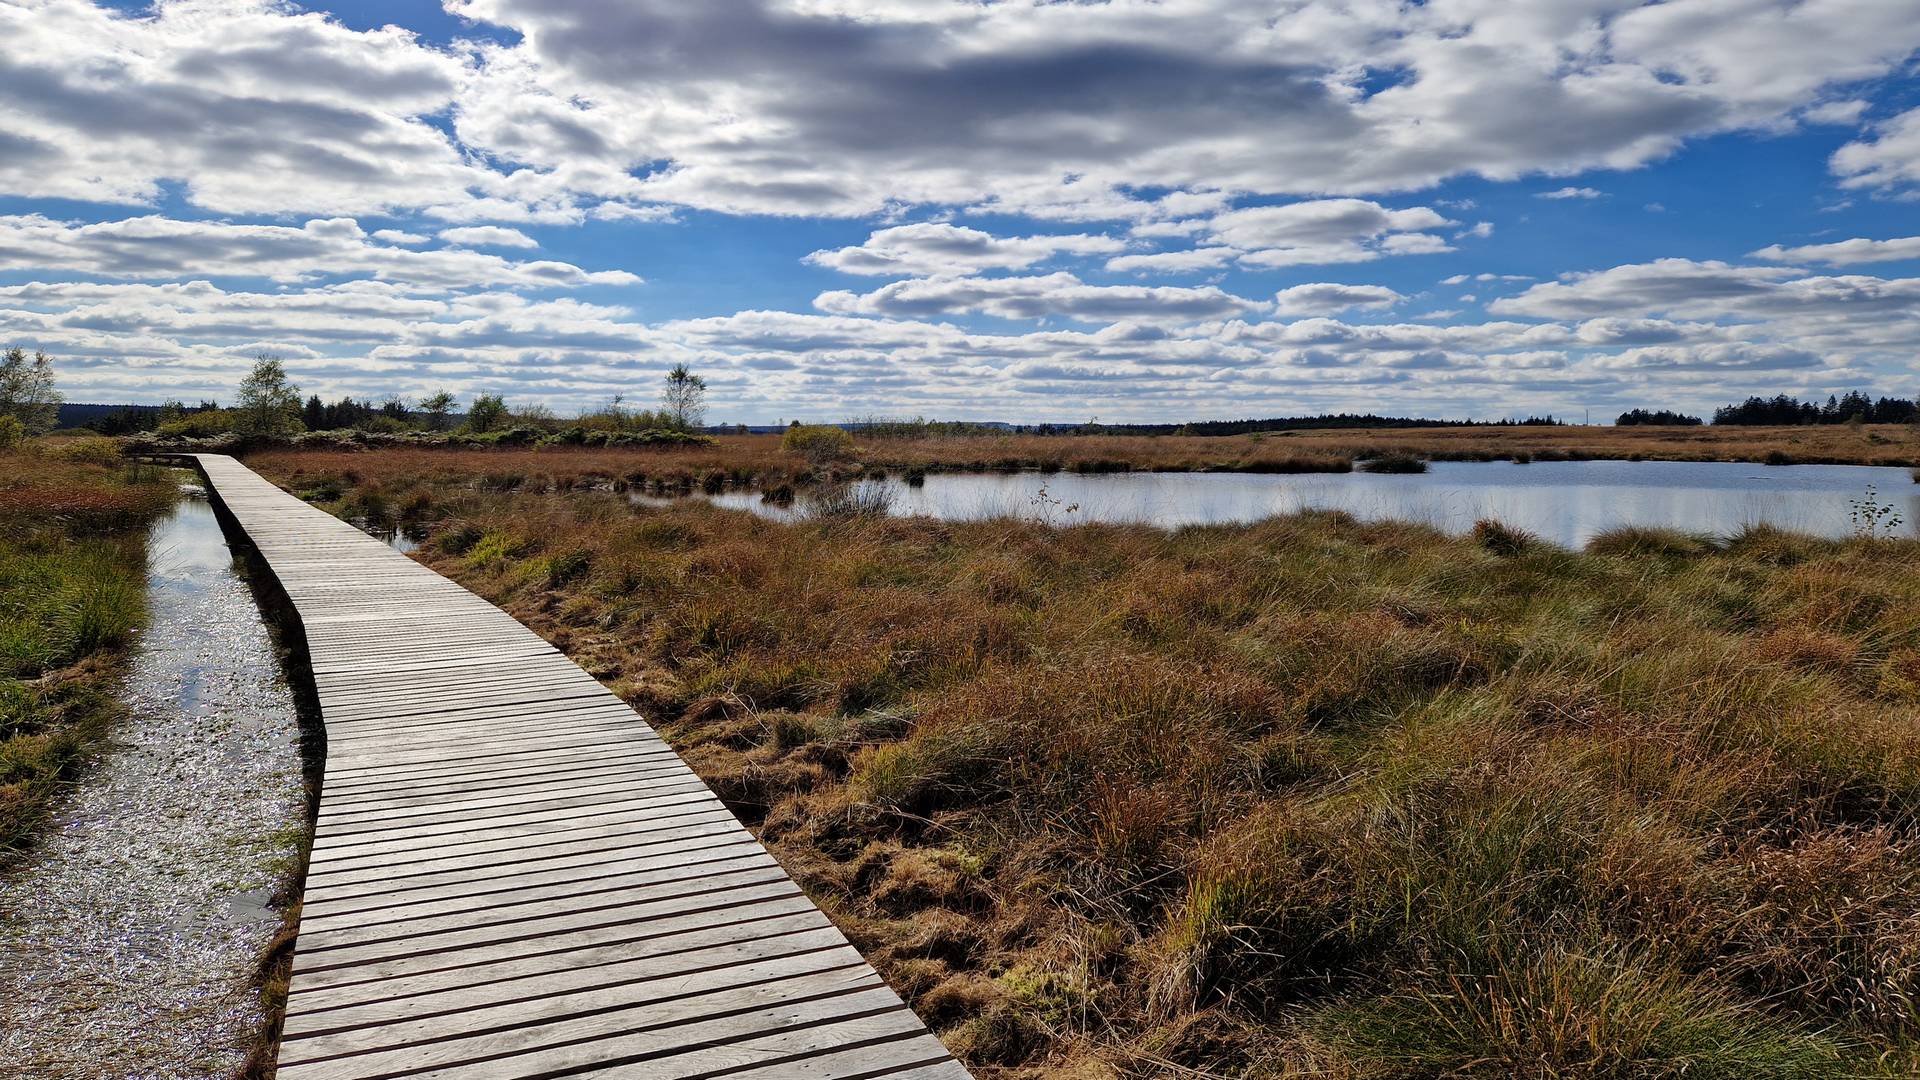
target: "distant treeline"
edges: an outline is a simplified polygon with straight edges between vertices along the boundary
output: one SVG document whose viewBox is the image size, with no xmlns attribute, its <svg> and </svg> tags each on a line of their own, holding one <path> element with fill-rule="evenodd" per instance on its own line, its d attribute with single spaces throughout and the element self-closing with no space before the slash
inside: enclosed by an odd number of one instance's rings
<svg viewBox="0 0 1920 1080">
<path fill-rule="evenodd" d="M 204 401 L 195 406 L 174 402 L 159 406 L 80 403 L 63 403 L 58 407 L 57 426 L 64 429 L 84 428 L 105 435 L 122 435 L 153 431 L 163 420 L 176 416 L 215 410 L 219 407 L 214 401 Z"/>
<path fill-rule="evenodd" d="M 1311 416 L 1223 421 L 1204 421 L 1179 424 L 1130 424 L 1040 425 L 1026 430 L 1039 434 L 1083 434 L 1095 432 L 1116 435 L 1189 435 L 1212 436 L 1313 429 L 1378 428 L 1462 428 L 1560 426 L 1563 422 L 1551 416 L 1491 421 L 1455 420 L 1340 413 Z"/>
<path fill-rule="evenodd" d="M 1668 410 L 1651 410 L 1637 408 L 1620 414 L 1615 423 L 1620 426 L 1695 426 L 1703 424 L 1700 417 L 1675 412 Z"/>
<path fill-rule="evenodd" d="M 1885 397 L 1876 399 L 1854 390 L 1840 397 L 1829 396 L 1823 405 L 1812 400 L 1804 401 L 1784 394 L 1769 398 L 1753 396 L 1738 404 L 1724 406 L 1716 410 L 1712 423 L 1719 425 L 1801 425 L 1846 423 L 1857 418 L 1861 423 L 1894 424 L 1912 423 L 1920 413 L 1920 407 L 1911 399 Z"/>
<path fill-rule="evenodd" d="M 371 399 L 361 401 L 348 396 L 327 404 L 317 395 L 310 395 L 301 409 L 301 418 L 307 430 L 316 431 L 371 427 L 376 418 L 384 417 L 403 426 L 410 419 L 412 411 L 402 399 L 390 398 L 377 406 Z"/>
<path fill-rule="evenodd" d="M 219 403 L 208 400 L 192 406 L 176 401 L 160 405 L 66 403 L 59 406 L 57 426 L 67 429 L 84 428 L 103 435 L 124 435 L 155 431 L 162 424 L 198 414 L 220 412 Z M 308 430 L 381 429 L 405 424 L 416 417 L 416 411 L 397 398 L 378 403 L 347 397 L 328 403 L 315 395 L 308 398 L 300 410 L 300 417 Z M 465 421 L 464 413 L 449 413 L 445 422 L 455 424 Z"/>
</svg>

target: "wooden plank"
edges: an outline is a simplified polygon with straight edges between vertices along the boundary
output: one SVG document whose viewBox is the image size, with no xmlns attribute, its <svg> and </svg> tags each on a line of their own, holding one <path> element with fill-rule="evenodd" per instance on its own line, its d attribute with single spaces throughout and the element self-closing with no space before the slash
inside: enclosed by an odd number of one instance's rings
<svg viewBox="0 0 1920 1080">
<path fill-rule="evenodd" d="M 286 1080 L 603 1075 L 663 1080 L 709 1077 L 964 1080 L 964 1071 L 719 800 L 637 714 L 547 642 L 483 599 L 267 482 L 227 456 L 198 455 L 211 494 L 257 549 L 299 619 L 329 743 L 278 1070 Z"/>
</svg>

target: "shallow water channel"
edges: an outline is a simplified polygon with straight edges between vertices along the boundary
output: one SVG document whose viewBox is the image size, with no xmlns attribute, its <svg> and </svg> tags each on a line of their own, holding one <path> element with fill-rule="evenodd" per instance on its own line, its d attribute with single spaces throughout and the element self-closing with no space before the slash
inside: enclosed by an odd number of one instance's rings
<svg viewBox="0 0 1920 1080">
<path fill-rule="evenodd" d="M 1600 532 L 1623 525 L 1659 526 L 1724 536 L 1759 522 L 1835 538 L 1853 534 L 1855 505 L 1869 499 L 1900 514 L 1900 535 L 1920 535 L 1920 490 L 1905 468 L 1678 462 L 1582 461 L 1578 462 L 1436 462 L 1423 474 L 1126 473 L 1085 475 L 1068 473 L 931 474 L 920 487 L 896 478 L 863 481 L 861 487 L 884 496 L 891 514 L 961 520 L 1010 515 L 1072 524 L 1085 521 L 1134 522 L 1165 526 L 1247 522 L 1306 509 L 1339 509 L 1368 520 L 1395 519 L 1427 523 L 1451 532 L 1465 532 L 1480 518 L 1492 518 L 1564 545 L 1579 546 Z M 718 503 L 785 520 L 810 512 L 806 497 L 788 508 L 764 503 L 756 492 L 729 492 L 708 497 Z"/>
<path fill-rule="evenodd" d="M 230 1076 L 246 1057 L 264 1022 L 253 982 L 258 960 L 281 923 L 271 900 L 292 866 L 307 821 L 296 705 L 262 616 L 204 495 L 188 489 L 170 515 L 155 525 L 149 543 L 148 625 L 132 653 L 125 685 L 128 715 L 107 749 L 61 805 L 43 841 L 0 879 L 0 1073 L 10 1078 L 193 1078 Z"/>
</svg>

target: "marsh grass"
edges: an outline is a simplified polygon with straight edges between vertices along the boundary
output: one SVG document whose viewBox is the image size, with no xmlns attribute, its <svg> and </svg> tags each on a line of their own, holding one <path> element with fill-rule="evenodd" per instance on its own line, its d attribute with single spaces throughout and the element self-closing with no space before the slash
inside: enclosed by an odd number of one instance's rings
<svg viewBox="0 0 1920 1080">
<path fill-rule="evenodd" d="M 720 436 L 710 444 L 615 448 L 582 446 L 469 448 L 273 449 L 253 452 L 248 459 L 315 502 L 332 502 L 348 489 L 374 484 L 401 491 L 412 485 L 550 491 L 589 488 L 664 492 L 805 485 L 819 479 L 850 481 L 876 468 L 913 478 L 932 472 L 1037 471 L 1095 473 L 1131 471 L 1349 472 L 1358 461 L 1396 455 L 1439 461 L 1677 460 L 1920 466 L 1920 433 L 1903 425 L 1822 425 L 1810 427 L 1550 427 L 1302 430 L 1253 436 L 1051 436 L 974 433 L 900 438 L 854 437 L 843 453 L 822 457 L 784 446 L 780 435 Z"/>
<path fill-rule="evenodd" d="M 1616 529 L 1576 553 L 1487 521 L 1472 537 L 1327 512 L 1173 531 L 1093 522 L 1062 529 L 1016 517 L 960 524 L 860 514 L 782 524 L 700 503 L 635 508 L 613 493 L 493 491 L 378 468 L 381 484 L 422 485 L 445 522 L 421 556 L 539 629 L 642 708 L 979 1076 L 1688 1077 L 1913 1075 L 1920 1063 L 1920 701 L 1920 542 L 1882 539 L 1822 540 L 1757 526 L 1720 541 L 1668 530 Z"/>
<path fill-rule="evenodd" d="M 0 454 L 0 858 L 27 843 L 61 786 L 68 782 L 118 714 L 113 694 L 114 656 L 129 642 L 145 615 L 144 527 L 169 504 L 173 493 L 156 470 L 124 466 L 96 440 L 64 440 L 51 450 L 38 447 Z"/>
</svg>

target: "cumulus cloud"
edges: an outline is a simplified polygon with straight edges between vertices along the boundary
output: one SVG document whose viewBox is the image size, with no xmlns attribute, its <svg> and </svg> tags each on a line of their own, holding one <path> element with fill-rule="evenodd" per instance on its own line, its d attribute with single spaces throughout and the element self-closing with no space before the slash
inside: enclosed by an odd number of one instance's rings
<svg viewBox="0 0 1920 1080">
<path fill-rule="evenodd" d="M 1840 266 L 1869 263 L 1920 259 L 1920 236 L 1882 240 L 1857 238 L 1832 243 L 1787 247 L 1775 244 L 1751 253 L 1753 257 L 1778 262 L 1806 262 Z"/>
<path fill-rule="evenodd" d="M 1165 220 L 1213 215 L 1233 196 L 1408 191 L 1463 173 L 1499 179 L 1641 165 L 1704 133 L 1858 116 L 1834 91 L 1891 71 L 1920 45 L 1920 26 L 1902 6 L 1877 0 L 1755 0 L 1734 4 L 1386 5 L 1306 0 L 1286 19 L 1250 0 L 1196 0 L 1180 4 L 845 3 L 840 0 L 634 0 L 448 0 L 449 11 L 499 33 L 441 48 L 396 27 L 363 30 L 271 0 L 169 0 L 137 13 L 81 0 L 0 5 L 7 57 L 0 61 L 0 189 L 11 195 L 151 203 L 172 180 L 196 206 L 222 213 L 354 215 L 415 208 L 454 222 L 658 218 L 681 206 L 741 213 L 863 215 L 902 205 L 977 206 L 1062 220 Z M 1912 181 L 1911 113 L 1836 154 L 1835 169 L 1852 185 Z"/>
<path fill-rule="evenodd" d="M 1517 296 L 1495 300 L 1487 306 L 1494 313 L 1549 318 L 1574 318 L 1629 312 L 1661 312 L 1697 309 L 1703 305 L 1723 305 L 1772 294 L 1779 282 L 1797 273 L 1782 267 L 1736 267 L 1724 262 L 1663 259 L 1649 263 L 1624 265 L 1597 272 L 1571 275 L 1563 281 L 1535 284 Z"/>
<path fill-rule="evenodd" d="M 1592 200 L 1604 197 L 1605 193 L 1597 189 L 1590 187 L 1565 186 L 1554 190 L 1536 193 L 1535 197 L 1550 200 Z"/>
<path fill-rule="evenodd" d="M 829 313 L 913 317 L 975 313 L 1011 319 L 1063 318 L 1107 322 L 1124 319 L 1187 321 L 1235 316 L 1260 310 L 1266 305 L 1227 293 L 1217 287 L 1115 286 L 1088 285 L 1072 274 L 1061 272 L 1048 275 L 998 278 L 935 278 L 896 282 L 863 295 L 845 291 L 827 291 L 816 298 L 814 306 Z"/>
<path fill-rule="evenodd" d="M 0 190 L 13 195 L 130 203 L 154 202 L 164 180 L 179 179 L 190 202 L 218 212 L 351 214 L 465 202 L 498 180 L 496 173 L 471 162 L 427 117 L 452 105 L 469 73 L 458 56 L 421 46 L 409 32 L 393 27 L 361 32 L 269 0 L 185 0 L 156 4 L 150 14 L 132 15 L 78 0 L 0 5 L 0 37 L 9 43 L 0 65 L 0 94 L 9 104 L 0 120 Z"/>
<path fill-rule="evenodd" d="M 463 396 L 485 391 L 577 409 L 651 381 L 674 362 L 688 362 L 710 379 L 716 401 L 739 418 L 836 417 L 858 409 L 1055 420 L 1072 386 L 1099 387 L 1104 417 L 1216 412 L 1223 393 L 1248 409 L 1432 408 L 1470 386 L 1474 401 L 1494 394 L 1511 409 L 1544 411 L 1557 402 L 1682 393 L 1713 402 L 1750 391 L 1757 375 L 1806 387 L 1843 386 L 1851 362 L 1880 355 L 1909 356 L 1920 333 L 1913 303 L 1886 308 L 1877 322 L 1834 311 L 1818 317 L 1870 335 L 1812 345 L 1772 339 L 1801 337 L 1792 314 L 1737 326 L 1620 315 L 1569 323 L 1498 320 L 1472 324 L 1352 323 L 1330 316 L 1249 311 L 1223 318 L 1163 319 L 1169 300 L 1198 302 L 1187 315 L 1218 306 L 1199 289 L 1075 295 L 1072 281 L 1029 282 L 1004 293 L 927 304 L 1005 306 L 1016 317 L 1096 302 L 1101 320 L 1129 312 L 1096 328 L 985 332 L 933 318 L 846 311 L 757 311 L 646 324 L 624 307 L 498 291 L 424 296 L 399 283 L 357 281 L 254 291 L 205 282 L 53 282 L 0 287 L 0 337 L 32 340 L 58 357 L 64 386 L 75 396 L 146 400 L 178 395 L 227 398 L 255 352 L 268 347 L 294 358 L 302 385 L 322 394 L 425 393 L 444 384 Z M 1333 298 L 1383 301 L 1376 293 Z"/>
<path fill-rule="evenodd" d="M 1243 252 L 1238 261 L 1255 267 L 1366 262 L 1391 254 L 1435 253 L 1450 250 L 1446 242 L 1428 231 L 1455 224 L 1427 206 L 1393 210 L 1366 199 L 1324 199 L 1281 205 L 1244 208 L 1217 215 L 1208 224 L 1212 240 Z"/>
<path fill-rule="evenodd" d="M 1599 346 L 1634 346 L 1664 344 L 1722 337 L 1722 332 L 1711 323 L 1684 323 L 1661 319 L 1634 319 L 1611 317 L 1587 320 L 1576 328 L 1576 338 L 1580 343 Z"/>
<path fill-rule="evenodd" d="M 538 242 L 520 230 L 501 226 L 463 226 L 440 230 L 438 235 L 441 240 L 453 245 L 465 247 L 484 247 L 537 248 Z"/>
<path fill-rule="evenodd" d="M 1798 116 L 1805 123 L 1825 125 L 1847 125 L 1857 123 L 1869 106 L 1870 102 L 1860 99 L 1846 99 L 1820 103 L 1801 110 Z"/>
<path fill-rule="evenodd" d="M 1604 369 L 1690 371 L 1775 371 L 1819 367 L 1821 359 L 1807 350 L 1774 344 L 1717 343 L 1691 346 L 1650 346 L 1633 348 L 1596 360 L 1596 366 Z"/>
<path fill-rule="evenodd" d="M 984 231 L 943 223 L 919 223 L 876 230 L 861 245 L 811 252 L 805 262 L 851 274 L 904 276 L 959 275 L 992 270 L 1024 269 L 1061 254 L 1087 255 L 1114 252 L 1126 247 L 1122 241 L 1106 236 L 1080 234 L 998 237 Z"/>
<path fill-rule="evenodd" d="M 521 44 L 483 51 L 476 88 L 457 113 L 462 138 L 519 162 L 552 169 L 587 152 L 620 164 L 673 163 L 641 182 L 650 196 L 716 210 L 869 213 L 890 202 L 986 205 L 1065 218 L 1148 215 L 1126 191 L 1146 187 L 1276 193 L 1407 190 L 1462 172 L 1498 178 L 1644 164 L 1697 134 L 1782 122 L 1823 101 L 1826 89 L 1888 72 L 1920 44 L 1920 30 L 1897 6 L 1865 0 L 1757 0 L 1741 5 L 1409 5 L 1306 3 L 1288 19 L 1245 0 L 1200 0 L 1182 5 L 866 4 L 740 0 L 691 5 L 652 0 L 612 6 L 597 0 L 455 0 L 454 12 L 521 32 Z M 1379 70 L 1397 76 L 1384 90 L 1370 83 Z"/>
<path fill-rule="evenodd" d="M 1843 187 L 1894 189 L 1920 185 L 1920 108 L 1913 108 L 1875 126 L 1872 139 L 1849 142 L 1835 151 L 1830 160 L 1830 167 Z"/>
<path fill-rule="evenodd" d="M 244 225 L 149 216 L 96 223 L 61 222 L 39 215 L 0 216 L 0 270 L 57 271 L 119 278 L 254 277 L 289 282 L 336 276 L 360 276 L 427 289 L 452 290 L 486 287 L 526 289 L 635 284 L 641 279 L 625 271 L 591 271 L 560 261 L 510 261 L 500 256 L 460 250 L 423 251 L 375 243 L 352 218 L 315 219 L 302 226 Z"/>
<path fill-rule="evenodd" d="M 1405 297 L 1390 288 L 1376 285 L 1349 285 L 1333 283 L 1311 283 L 1280 290 L 1275 297 L 1275 312 L 1284 316 L 1313 315 L 1329 315 L 1352 309 L 1385 309 L 1403 301 Z"/>
<path fill-rule="evenodd" d="M 1225 246 L 1211 246 L 1180 250 L 1119 256 L 1108 260 L 1105 265 L 1107 270 L 1119 273 L 1159 273 L 1174 274 L 1221 269 L 1238 254 L 1233 248 Z"/>
<path fill-rule="evenodd" d="M 1366 264 L 1487 236 L 1469 198 L 1413 206 L 1408 195 L 1454 175 L 1525 181 L 1548 198 L 1595 198 L 1580 173 L 1645 165 L 1704 133 L 1860 122 L 1871 114 L 1851 94 L 1909 59 L 1920 40 L 1911 12 L 1882 0 L 1390 4 L 1301 0 L 1282 16 L 1252 0 L 1069 4 L 824 0 L 448 0 L 478 39 L 439 46 L 401 29 L 360 30 L 278 0 L 170 0 L 147 6 L 64 0 L 0 1 L 0 196 L 193 207 L 167 216 L 120 209 L 94 225 L 28 214 L 0 218 L 0 267 L 18 284 L 0 287 L 0 334 L 56 352 L 72 396 L 218 395 L 261 347 L 301 359 L 302 381 L 321 393 L 495 388 L 569 407 L 630 389 L 676 361 L 695 363 L 740 410 L 833 417 L 861 407 L 1040 418 L 1096 392 L 1132 403 L 1101 415 L 1210 411 L 1221 401 L 1288 410 L 1466 399 L 1563 409 L 1561 394 L 1751 386 L 1756 372 L 1808 386 L 1877 364 L 1894 371 L 1920 350 L 1917 279 L 1807 271 L 1909 258 L 1911 238 L 1762 248 L 1757 266 L 1670 259 L 1576 274 L 1491 301 L 1492 322 L 1446 325 L 1370 322 L 1403 298 L 1383 285 L 1300 284 L 1258 301 L 1222 288 L 1097 284 L 1055 269 L 1073 257 L 1125 275 Z M 826 291 L 811 312 L 758 311 L 646 324 L 621 307 L 553 297 L 550 290 L 635 283 L 633 275 L 511 255 L 535 245 L 512 225 L 700 220 L 692 211 L 903 220 L 971 211 L 1085 225 L 970 228 L 940 221 L 878 228 L 863 242 L 808 255 L 814 265 L 893 281 L 871 291 Z M 1870 124 L 1829 162 L 1842 187 L 1900 197 L 1920 186 L 1920 108 Z M 1061 320 L 1061 326 L 983 333 L 974 317 Z"/>
</svg>

